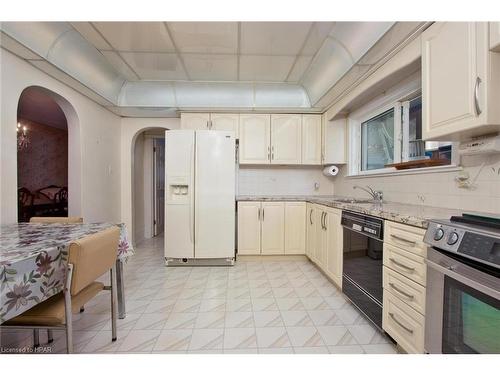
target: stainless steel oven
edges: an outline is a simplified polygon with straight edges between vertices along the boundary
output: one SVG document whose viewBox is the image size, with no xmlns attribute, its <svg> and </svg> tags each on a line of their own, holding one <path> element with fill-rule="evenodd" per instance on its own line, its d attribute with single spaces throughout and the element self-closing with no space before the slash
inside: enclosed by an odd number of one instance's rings
<svg viewBox="0 0 500 375">
<path fill-rule="evenodd" d="M 383 219 L 348 211 L 343 211 L 341 221 L 343 228 L 343 270 L 342 291 L 361 312 L 382 330 L 382 307 L 383 285 L 382 281 L 383 261 Z"/>
<path fill-rule="evenodd" d="M 500 230 L 488 229 L 475 225 L 444 221 L 430 223 L 425 239 L 432 247 L 428 249 L 427 262 L 427 287 L 425 331 L 425 350 L 429 353 L 500 353 Z"/>
</svg>

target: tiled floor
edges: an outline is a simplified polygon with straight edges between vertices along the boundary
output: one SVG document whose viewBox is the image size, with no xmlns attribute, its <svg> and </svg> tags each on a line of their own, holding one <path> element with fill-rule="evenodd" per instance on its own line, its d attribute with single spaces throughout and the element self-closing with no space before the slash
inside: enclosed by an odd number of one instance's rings
<svg viewBox="0 0 500 375">
<path fill-rule="evenodd" d="M 74 315 L 74 335 L 75 351 L 83 353 L 285 353 L 395 353 L 395 348 L 388 338 L 380 334 L 308 260 L 301 260 L 239 260 L 234 267 L 165 267 L 163 263 L 163 240 L 159 238 L 142 243 L 125 268 L 127 318 L 118 322 L 118 340 L 112 344 L 109 314 L 109 292 L 103 292 L 85 307 L 85 313 Z M 31 345 L 30 332 L 11 332 L 1 332 L 1 346 Z M 56 332 L 52 352 L 65 352 L 65 340 L 62 332 Z M 41 334 L 41 344 L 46 343 L 46 336 Z"/>
</svg>

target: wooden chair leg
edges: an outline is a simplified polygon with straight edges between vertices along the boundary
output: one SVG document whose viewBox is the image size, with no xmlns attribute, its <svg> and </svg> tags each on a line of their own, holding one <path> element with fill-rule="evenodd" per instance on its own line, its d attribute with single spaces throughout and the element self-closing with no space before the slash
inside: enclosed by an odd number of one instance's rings
<svg viewBox="0 0 500 375">
<path fill-rule="evenodd" d="M 51 329 L 48 329 L 47 332 L 48 341 L 49 345 L 51 342 L 52 344 L 54 340 L 53 337 L 53 333 Z"/>
<path fill-rule="evenodd" d="M 81 306 L 79 312 L 82 313 L 86 310 L 85 309 L 83 305 L 82 308 Z"/>
<path fill-rule="evenodd" d="M 116 341 L 117 339 L 117 297 L 116 274 L 116 265 L 115 263 L 110 271 L 111 295 L 111 306 L 112 334 L 112 341 Z"/>
</svg>

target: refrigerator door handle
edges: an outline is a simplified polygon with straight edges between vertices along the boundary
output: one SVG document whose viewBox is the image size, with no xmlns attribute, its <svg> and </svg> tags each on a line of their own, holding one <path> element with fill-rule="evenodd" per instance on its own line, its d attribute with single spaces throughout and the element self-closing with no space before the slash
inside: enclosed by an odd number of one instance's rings
<svg viewBox="0 0 500 375">
<path fill-rule="evenodd" d="M 195 181 L 194 185 L 195 185 L 194 200 L 194 204 L 195 208 L 198 200 L 197 193 L 198 180 L 197 182 L 198 176 L 197 170 L 198 168 L 198 156 L 197 147 L 196 136 L 195 134 L 194 147 L 194 177 Z M 199 229 L 197 217 L 196 213 L 194 213 L 194 228 L 195 226 L 194 235 L 194 242 L 195 246 L 197 244 Z M 192 212 L 194 211 L 193 209 Z M 196 258 L 196 253 L 195 255 Z M 196 248 L 195 251 L 196 252 Z"/>
<path fill-rule="evenodd" d="M 258 208 L 258 221 L 262 220 L 261 219 L 261 208 Z"/>
<path fill-rule="evenodd" d="M 193 200 L 194 198 L 192 188 L 193 190 L 193 186 L 189 186 L 189 190 L 188 192 L 190 195 L 190 202 L 189 223 L 189 228 L 190 242 L 194 244 L 193 233 L 193 225 L 194 227 L 193 218 L 194 204 Z M 194 176 L 193 175 L 194 153 L 194 142 L 191 146 L 190 163 L 190 177 Z"/>
</svg>

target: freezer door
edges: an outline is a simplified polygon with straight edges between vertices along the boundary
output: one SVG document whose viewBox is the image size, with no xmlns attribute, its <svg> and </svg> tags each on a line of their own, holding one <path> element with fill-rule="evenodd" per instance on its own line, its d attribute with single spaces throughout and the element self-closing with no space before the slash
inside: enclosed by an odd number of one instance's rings
<svg viewBox="0 0 500 375">
<path fill-rule="evenodd" d="M 175 130 L 166 132 L 165 143 L 165 236 L 165 258 L 194 258 L 194 166 L 195 144 L 195 133 L 191 130 Z"/>
<path fill-rule="evenodd" d="M 225 131 L 215 131 L 196 131 L 195 178 L 195 258 L 200 259 L 234 257 L 235 249 L 235 132 Z"/>
</svg>

